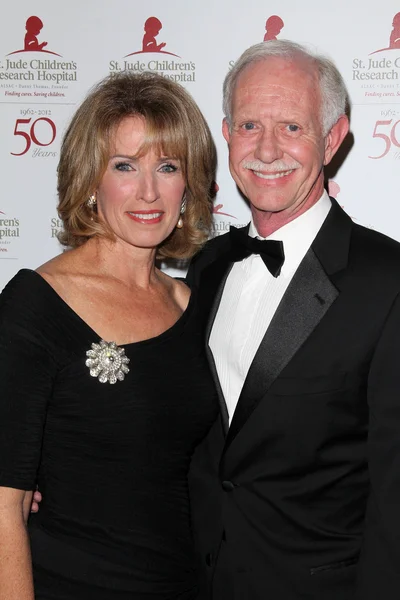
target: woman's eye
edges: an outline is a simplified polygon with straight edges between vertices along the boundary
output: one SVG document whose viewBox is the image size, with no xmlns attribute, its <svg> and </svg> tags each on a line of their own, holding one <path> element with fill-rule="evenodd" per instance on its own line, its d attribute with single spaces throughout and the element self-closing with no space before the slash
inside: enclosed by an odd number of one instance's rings
<svg viewBox="0 0 400 600">
<path fill-rule="evenodd" d="M 125 162 L 119 162 L 114 165 L 114 169 L 121 171 L 127 171 L 131 170 L 131 166 L 129 163 Z"/>
<path fill-rule="evenodd" d="M 170 163 L 165 163 L 167 164 L 163 164 L 160 168 L 161 172 L 168 173 L 172 173 L 177 171 L 178 169 L 179 168 L 175 165 Z"/>
</svg>

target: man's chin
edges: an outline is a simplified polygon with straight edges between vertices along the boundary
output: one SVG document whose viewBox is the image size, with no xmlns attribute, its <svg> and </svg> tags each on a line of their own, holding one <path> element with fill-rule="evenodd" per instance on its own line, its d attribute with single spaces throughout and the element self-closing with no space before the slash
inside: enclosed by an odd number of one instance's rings
<svg viewBox="0 0 400 600">
<path fill-rule="evenodd" d="M 290 209 L 294 202 L 290 199 L 279 197 L 278 198 L 270 197 L 267 198 L 254 198 L 254 201 L 250 199 L 250 206 L 251 210 L 256 212 L 263 213 L 279 213 L 286 210 Z"/>
</svg>

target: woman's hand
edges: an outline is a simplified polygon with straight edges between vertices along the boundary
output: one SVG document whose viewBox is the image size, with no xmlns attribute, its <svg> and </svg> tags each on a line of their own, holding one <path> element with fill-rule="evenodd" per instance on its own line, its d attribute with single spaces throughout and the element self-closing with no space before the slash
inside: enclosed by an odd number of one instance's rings
<svg viewBox="0 0 400 600">
<path fill-rule="evenodd" d="M 42 499 L 42 496 L 40 492 L 36 490 L 37 491 L 32 491 L 26 492 L 23 501 L 23 512 L 25 523 L 27 523 L 30 513 L 37 513 L 39 510 L 39 505 Z"/>
<path fill-rule="evenodd" d="M 41 493 L 37 490 L 33 493 L 33 496 L 30 508 L 30 512 L 35 513 L 39 511 L 40 505 L 39 507 L 41 500 L 42 502 L 42 497 Z"/>
</svg>

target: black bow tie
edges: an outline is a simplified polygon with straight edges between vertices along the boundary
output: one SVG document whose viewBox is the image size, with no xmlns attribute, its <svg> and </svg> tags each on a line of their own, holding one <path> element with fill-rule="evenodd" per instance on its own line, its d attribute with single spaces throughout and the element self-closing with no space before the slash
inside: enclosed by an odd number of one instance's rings
<svg viewBox="0 0 400 600">
<path fill-rule="evenodd" d="M 262 259 L 269 271 L 274 277 L 278 277 L 285 259 L 283 245 L 283 241 L 271 240 L 261 240 L 248 236 L 248 228 L 237 228 L 231 226 L 229 231 L 231 246 L 231 258 L 234 263 L 242 260 L 253 254 L 260 255 Z"/>
</svg>

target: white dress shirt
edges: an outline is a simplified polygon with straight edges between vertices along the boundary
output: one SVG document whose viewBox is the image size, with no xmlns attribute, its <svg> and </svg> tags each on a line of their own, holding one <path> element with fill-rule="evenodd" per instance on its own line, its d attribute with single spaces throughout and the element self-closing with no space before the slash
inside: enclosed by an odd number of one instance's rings
<svg viewBox="0 0 400 600">
<path fill-rule="evenodd" d="M 218 310 L 210 336 L 209 344 L 213 354 L 220 383 L 227 405 L 230 423 L 248 372 L 255 355 L 276 310 L 294 274 L 315 238 L 331 208 L 331 202 L 328 195 L 325 191 L 319 201 L 304 213 L 266 238 L 283 241 L 285 260 L 278 278 L 272 276 L 259 255 L 252 255 L 240 262 L 235 263 L 227 278 Z M 252 221 L 250 225 L 249 236 L 259 237 Z"/>
</svg>

